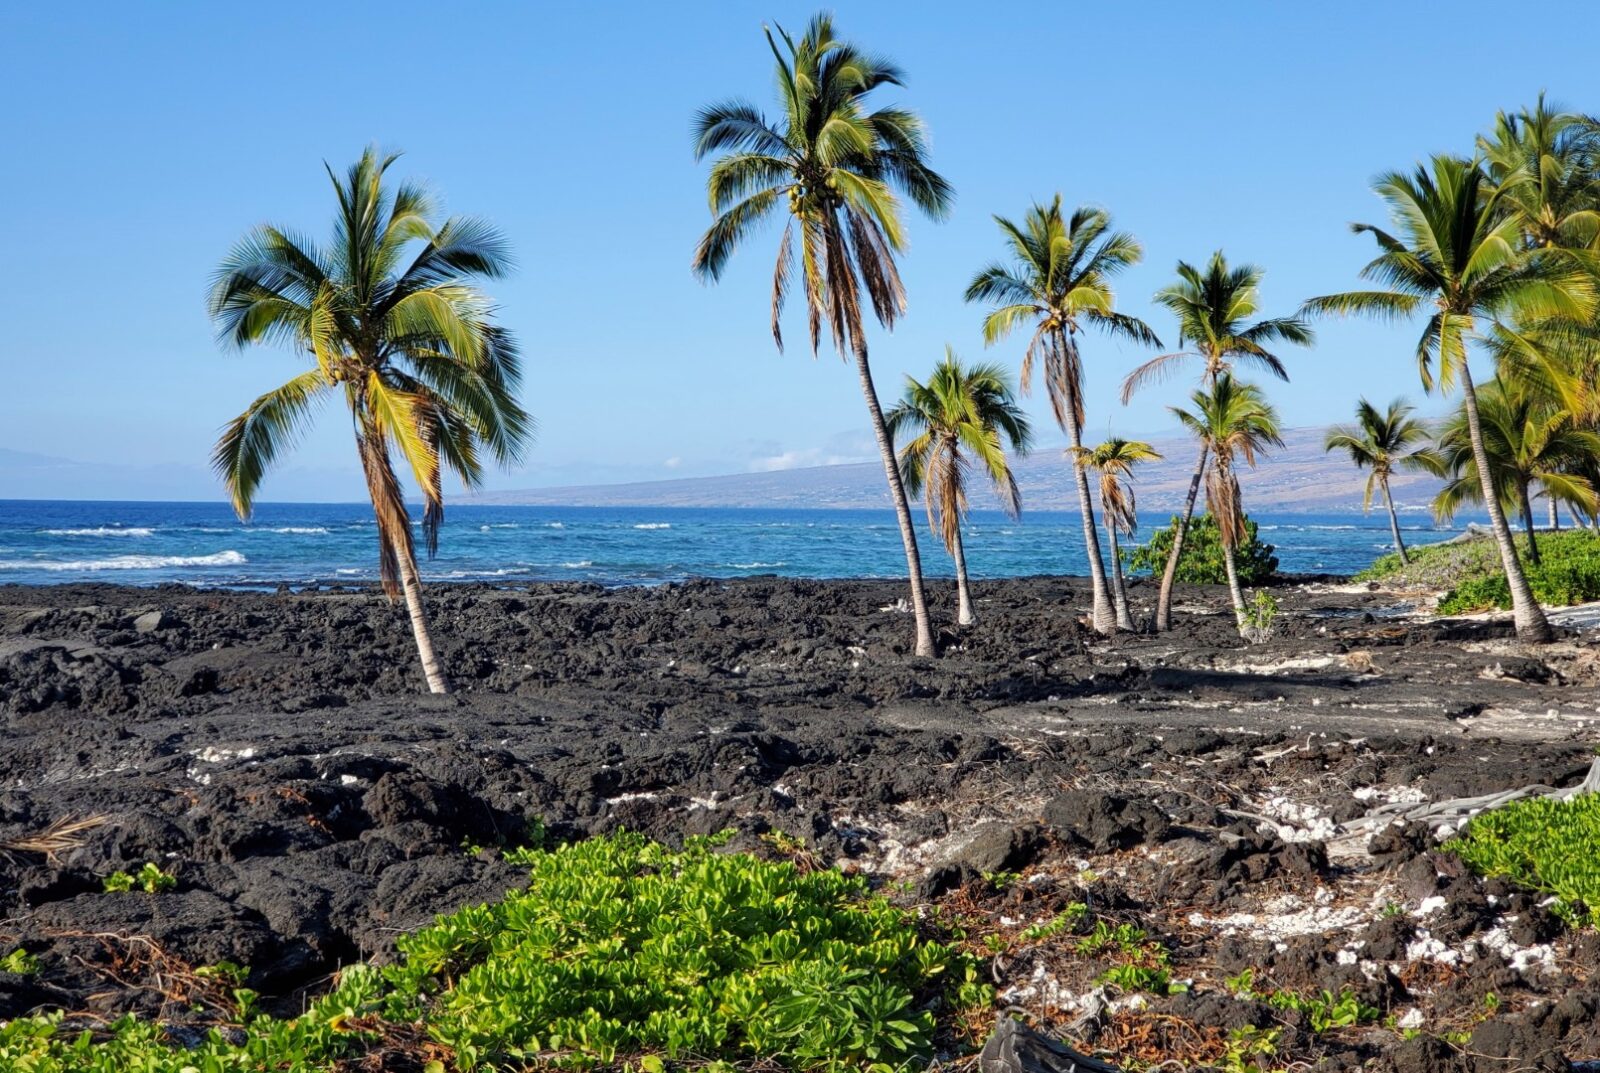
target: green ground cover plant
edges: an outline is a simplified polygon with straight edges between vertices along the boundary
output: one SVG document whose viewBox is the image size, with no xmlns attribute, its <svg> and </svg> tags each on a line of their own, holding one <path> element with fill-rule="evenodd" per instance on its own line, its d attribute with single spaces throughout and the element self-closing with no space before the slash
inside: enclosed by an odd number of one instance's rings
<svg viewBox="0 0 1600 1073">
<path fill-rule="evenodd" d="M 401 963 L 381 970 L 362 966 L 345 971 L 333 991 L 293 1021 L 250 1015 L 254 995 L 235 990 L 240 1025 L 220 1025 L 192 1050 L 173 1046 L 160 1025 L 128 1018 L 100 1032 L 70 1032 L 59 1013 L 17 1019 L 0 1029 L 0 1068 L 40 1073 L 224 1073 L 289 1069 L 327 1072 L 341 1059 L 383 1060 L 401 1047 L 407 1063 L 439 1072 L 626 1065 L 649 1071 L 677 1061 L 705 1065 L 759 1062 L 798 1070 L 893 1069 L 931 1054 L 940 1017 L 992 1001 L 977 960 L 923 934 L 914 918 L 868 891 L 862 878 L 716 851 L 719 840 L 700 838 L 675 851 L 636 835 L 622 834 L 552 849 L 519 850 L 506 857 L 531 869 L 529 886 L 494 904 L 465 908 L 400 941 Z"/>
<path fill-rule="evenodd" d="M 1177 568 L 1176 582 L 1189 584 L 1225 584 L 1227 580 L 1221 543 L 1215 519 L 1208 512 L 1193 518 L 1186 533 Z M 1246 518 L 1244 539 L 1236 550 L 1236 566 L 1241 586 L 1259 585 L 1273 576 L 1279 566 L 1274 547 L 1259 540 L 1257 523 Z M 1171 524 L 1152 533 L 1150 540 L 1143 545 L 1124 550 L 1125 563 L 1129 573 L 1144 573 L 1159 577 L 1164 570 L 1179 519 L 1174 515 Z"/>
<path fill-rule="evenodd" d="M 1263 1002 L 1274 1009 L 1303 1013 L 1313 1032 L 1322 1033 L 1334 1029 L 1373 1023 L 1380 1019 L 1382 1012 L 1376 1007 L 1363 1003 L 1351 988 L 1345 986 L 1337 994 L 1327 989 L 1307 994 L 1271 988 L 1258 988 L 1253 970 L 1248 969 L 1225 981 L 1226 988 L 1237 997 Z"/>
<path fill-rule="evenodd" d="M 1401 563 L 1399 555 L 1385 555 L 1354 579 L 1381 581 L 1396 587 L 1446 590 L 1438 609 L 1443 614 L 1460 614 L 1511 606 L 1509 588 L 1493 540 L 1485 539 L 1460 543 L 1427 545 L 1412 549 L 1410 564 Z M 1584 529 L 1540 534 L 1541 564 L 1523 563 L 1535 597 L 1543 604 L 1562 606 L 1600 600 L 1600 535 Z"/>
<path fill-rule="evenodd" d="M 127 893 L 137 891 L 154 894 L 174 890 L 178 884 L 175 876 L 162 870 L 159 866 L 151 862 L 146 862 L 136 872 L 119 871 L 107 876 L 103 881 L 103 890 L 108 893 Z"/>
<path fill-rule="evenodd" d="M 1446 846 L 1482 876 L 1500 876 L 1555 897 L 1551 909 L 1575 925 L 1600 926 L 1600 794 L 1581 794 L 1565 800 L 1541 797 L 1520 800 L 1474 816 Z"/>
</svg>

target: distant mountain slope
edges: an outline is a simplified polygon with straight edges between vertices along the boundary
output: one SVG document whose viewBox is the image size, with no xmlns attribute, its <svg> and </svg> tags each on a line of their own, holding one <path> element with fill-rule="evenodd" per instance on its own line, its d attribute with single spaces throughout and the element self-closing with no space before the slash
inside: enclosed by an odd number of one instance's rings
<svg viewBox="0 0 1600 1073">
<path fill-rule="evenodd" d="M 889 505 L 881 466 L 874 462 L 766 472 L 609 485 L 561 487 L 487 493 L 459 500 L 472 503 L 585 506 L 827 508 L 883 508 Z M 1285 432 L 1285 448 L 1273 452 L 1256 471 L 1242 471 L 1247 506 L 1251 511 L 1316 513 L 1359 510 L 1365 476 L 1341 457 L 1323 452 L 1324 428 L 1301 428 Z M 1175 437 L 1154 442 L 1165 460 L 1142 467 L 1137 478 L 1137 497 L 1142 510 L 1171 510 L 1181 506 L 1197 454 L 1193 440 Z M 1059 449 L 1043 449 L 1015 464 L 1025 508 L 1073 510 L 1078 505 L 1070 470 Z M 1426 508 L 1441 483 L 1433 478 L 1404 473 L 1393 480 L 1396 504 L 1413 510 Z M 974 489 L 973 506 L 981 510 L 993 504 L 984 490 Z"/>
</svg>

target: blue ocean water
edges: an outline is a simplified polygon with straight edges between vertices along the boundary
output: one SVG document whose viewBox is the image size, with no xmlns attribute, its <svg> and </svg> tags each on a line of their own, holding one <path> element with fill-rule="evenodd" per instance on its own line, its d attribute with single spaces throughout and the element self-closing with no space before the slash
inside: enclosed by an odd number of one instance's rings
<svg viewBox="0 0 1600 1073">
<path fill-rule="evenodd" d="M 425 580 L 583 580 L 611 584 L 646 584 L 696 577 L 734 577 L 768 573 L 799 577 L 904 577 L 904 557 L 891 511 L 451 506 L 448 510 L 437 557 L 421 564 Z M 250 524 L 240 523 L 225 503 L 0 501 L 0 584 L 99 581 L 146 585 L 174 581 L 206 586 L 248 587 L 367 581 L 377 578 L 376 528 L 365 504 L 261 504 Z M 1032 512 L 1016 523 L 997 513 L 975 513 L 965 541 L 974 577 L 1087 573 L 1078 515 L 1068 512 Z M 1390 548 L 1386 517 L 1374 515 L 1258 515 L 1262 539 L 1275 544 L 1284 571 L 1346 573 L 1361 569 Z M 931 576 L 951 576 L 951 560 L 924 527 L 919 532 L 925 568 Z M 1403 518 L 1408 543 L 1424 543 L 1448 536 L 1422 514 Z M 1143 533 L 1167 521 L 1167 514 L 1141 518 Z"/>
</svg>

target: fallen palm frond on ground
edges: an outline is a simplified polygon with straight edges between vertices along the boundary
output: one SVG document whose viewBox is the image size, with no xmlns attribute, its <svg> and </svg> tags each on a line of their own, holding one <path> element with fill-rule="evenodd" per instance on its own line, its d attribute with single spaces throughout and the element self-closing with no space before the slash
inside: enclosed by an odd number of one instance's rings
<svg viewBox="0 0 1600 1073">
<path fill-rule="evenodd" d="M 1452 834 L 1473 816 L 1516 802 L 1534 799 L 1565 801 L 1581 794 L 1600 793 L 1600 757 L 1596 757 L 1583 781 L 1574 786 L 1560 789 L 1538 784 L 1472 797 L 1451 799 L 1434 802 L 1398 802 L 1382 805 L 1343 825 L 1345 833 L 1340 840 L 1364 839 L 1374 832 L 1394 824 L 1425 822 L 1435 834 Z"/>
<path fill-rule="evenodd" d="M 66 817 L 56 821 L 37 833 L 0 843 L 0 853 L 24 853 L 42 855 L 52 863 L 56 862 L 58 854 L 75 849 L 83 843 L 83 834 L 105 824 L 110 818 L 105 815 L 97 814 L 78 819 Z"/>
</svg>

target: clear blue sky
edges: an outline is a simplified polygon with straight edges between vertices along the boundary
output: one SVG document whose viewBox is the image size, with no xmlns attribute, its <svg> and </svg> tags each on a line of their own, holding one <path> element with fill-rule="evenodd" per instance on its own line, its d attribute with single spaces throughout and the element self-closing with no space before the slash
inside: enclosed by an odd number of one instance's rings
<svg viewBox="0 0 1600 1073">
<path fill-rule="evenodd" d="M 0 67 L 9 89 L 0 124 L 0 198 L 8 208 L 0 282 L 7 332 L 1 347 L 0 448 L 128 467 L 127 499 L 150 492 L 139 467 L 200 467 L 218 427 L 257 393 L 294 373 L 297 359 L 281 351 L 223 352 L 214 342 L 203 299 L 211 269 L 248 227 L 269 220 L 324 235 L 332 201 L 321 161 L 343 167 L 370 141 L 406 151 L 399 171 L 429 180 L 451 210 L 487 216 L 511 237 L 521 268 L 492 291 L 526 351 L 526 402 L 542 429 L 526 468 L 492 477 L 494 488 L 644 479 L 871 457 L 855 377 L 835 356 L 773 350 L 766 307 L 776 232 L 736 258 L 723 284 L 706 288 L 689 275 L 690 251 L 709 218 L 687 131 L 697 106 L 736 94 L 770 106 L 771 60 L 760 32 L 765 19 L 799 28 L 814 8 L 789 2 L 693 4 L 172 4 L 8 4 L 0 14 Z M 1303 297 L 1349 287 L 1371 251 L 1345 224 L 1382 218 L 1369 177 L 1438 150 L 1466 151 L 1497 109 L 1528 104 L 1542 87 L 1570 106 L 1600 111 L 1600 72 L 1593 55 L 1600 15 L 1590 2 L 1318 5 L 1276 2 L 1006 5 L 838 3 L 841 33 L 900 61 L 910 78 L 892 97 L 920 111 L 933 133 L 933 164 L 955 184 L 956 210 L 942 225 L 914 218 L 904 270 L 910 313 L 893 334 L 872 336 L 881 395 L 896 396 L 903 372 L 925 372 L 950 342 L 967 358 L 980 355 L 979 311 L 960 300 L 965 281 L 1000 249 L 991 213 L 1020 214 L 1037 197 L 1104 205 L 1145 243 L 1146 261 L 1122 281 L 1121 304 L 1169 338 L 1173 326 L 1148 303 L 1178 259 L 1201 260 L 1215 247 L 1265 267 L 1268 311 L 1290 313 Z M 1327 323 L 1316 350 L 1289 355 L 1294 381 L 1272 391 L 1290 425 L 1342 420 L 1358 395 L 1420 394 L 1409 358 L 1415 328 Z M 1139 354 L 1093 338 L 1088 342 L 1090 432 L 1162 433 L 1176 385 L 1121 408 L 1114 387 Z M 347 425 L 332 411 L 263 498 L 360 498 Z M 198 468 L 186 486 L 196 498 L 219 493 Z M 992 354 L 1015 363 L 1021 342 Z"/>
</svg>

